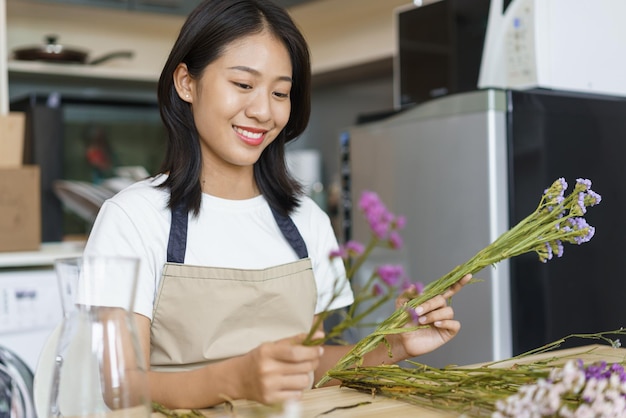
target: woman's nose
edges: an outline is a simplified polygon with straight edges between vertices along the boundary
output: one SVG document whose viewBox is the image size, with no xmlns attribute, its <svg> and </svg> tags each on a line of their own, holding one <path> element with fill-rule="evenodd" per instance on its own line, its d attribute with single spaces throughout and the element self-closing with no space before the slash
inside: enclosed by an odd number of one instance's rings
<svg viewBox="0 0 626 418">
<path fill-rule="evenodd" d="M 259 92 L 252 96 L 246 108 L 246 115 L 251 118 L 254 118 L 261 122 L 267 121 L 271 118 L 271 114 L 270 95 L 263 92 Z"/>
</svg>

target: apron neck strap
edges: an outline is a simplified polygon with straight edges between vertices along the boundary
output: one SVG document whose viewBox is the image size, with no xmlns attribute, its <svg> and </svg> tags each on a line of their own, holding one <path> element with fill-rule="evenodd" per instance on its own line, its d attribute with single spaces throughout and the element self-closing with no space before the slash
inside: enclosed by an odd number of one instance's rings
<svg viewBox="0 0 626 418">
<path fill-rule="evenodd" d="M 296 253 L 300 259 L 307 258 L 308 256 L 308 251 L 305 243 L 302 237 L 293 221 L 289 216 L 285 216 L 277 212 L 274 208 L 270 206 L 273 215 L 282 233 Z"/>
<path fill-rule="evenodd" d="M 167 252 L 167 262 L 174 263 L 184 264 L 187 240 L 188 218 L 188 211 L 182 203 L 179 204 L 171 209 L 171 222 Z"/>
</svg>

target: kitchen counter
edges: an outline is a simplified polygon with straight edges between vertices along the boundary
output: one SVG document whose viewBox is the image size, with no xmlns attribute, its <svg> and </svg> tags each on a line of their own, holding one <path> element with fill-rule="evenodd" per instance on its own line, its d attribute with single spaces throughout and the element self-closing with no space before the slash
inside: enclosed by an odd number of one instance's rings
<svg viewBox="0 0 626 418">
<path fill-rule="evenodd" d="M 282 418 L 315 418 L 319 417 L 338 418 L 363 418 L 387 416 L 395 418 L 414 417 L 437 418 L 459 417 L 458 413 L 417 406 L 401 401 L 381 396 L 374 396 L 351 389 L 335 386 L 305 391 L 300 402 L 288 408 L 281 414 L 270 408 L 251 401 L 234 401 L 231 407 L 220 406 L 202 410 L 203 415 L 208 418 L 236 417 L 241 418 L 267 417 Z M 603 360 L 608 363 L 623 362 L 626 355 L 626 349 L 622 348 L 616 349 L 606 345 L 595 344 L 586 346 L 552 351 L 527 357 L 523 360 L 511 360 L 499 363 L 497 367 L 512 367 L 515 363 L 533 362 L 552 358 L 558 355 L 564 363 L 567 359 L 582 359 L 587 363 Z M 153 418 L 162 418 L 163 414 L 153 413 Z"/>
<path fill-rule="evenodd" d="M 50 243 L 43 243 L 39 250 L 18 252 L 0 252 L 0 269 L 32 267 L 50 267 L 54 264 L 54 260 L 59 258 L 76 257 L 81 255 L 84 247 L 84 242 L 73 241 L 68 242 Z"/>
</svg>

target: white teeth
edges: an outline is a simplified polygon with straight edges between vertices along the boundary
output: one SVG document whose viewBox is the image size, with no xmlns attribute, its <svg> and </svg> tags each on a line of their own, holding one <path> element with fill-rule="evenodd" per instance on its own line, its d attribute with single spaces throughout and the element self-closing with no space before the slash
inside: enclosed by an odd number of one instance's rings
<svg viewBox="0 0 626 418">
<path fill-rule="evenodd" d="M 243 129 L 238 127 L 235 127 L 236 132 L 237 132 L 241 135 L 247 137 L 251 139 L 258 139 L 264 134 L 260 133 L 254 133 Z"/>
</svg>

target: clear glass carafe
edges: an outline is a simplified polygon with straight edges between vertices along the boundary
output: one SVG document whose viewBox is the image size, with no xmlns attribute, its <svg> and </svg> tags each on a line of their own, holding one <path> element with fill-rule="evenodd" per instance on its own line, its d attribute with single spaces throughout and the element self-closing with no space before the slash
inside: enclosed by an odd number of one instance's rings
<svg viewBox="0 0 626 418">
<path fill-rule="evenodd" d="M 55 265 L 63 306 L 64 316 L 54 359 L 49 397 L 48 417 L 150 417 L 151 411 L 146 366 L 141 350 L 132 312 L 139 262 L 133 258 L 107 257 L 86 257 L 56 260 Z"/>
</svg>

